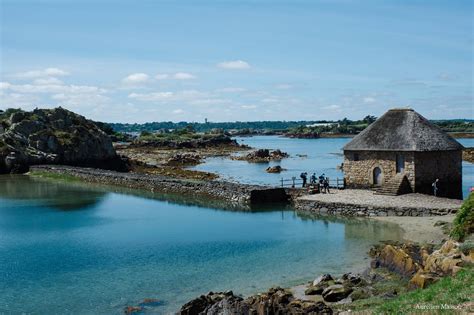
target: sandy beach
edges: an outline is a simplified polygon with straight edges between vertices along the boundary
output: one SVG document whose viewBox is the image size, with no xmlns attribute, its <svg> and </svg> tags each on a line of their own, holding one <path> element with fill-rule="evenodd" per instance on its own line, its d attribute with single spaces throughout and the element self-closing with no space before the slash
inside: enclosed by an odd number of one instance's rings
<svg viewBox="0 0 474 315">
<path fill-rule="evenodd" d="M 376 217 L 371 217 L 370 219 L 384 222 L 388 222 L 397 224 L 404 230 L 404 239 L 408 241 L 423 243 L 440 243 L 442 240 L 447 238 L 447 236 L 443 231 L 441 225 L 435 226 L 438 221 L 451 223 L 456 215 L 445 215 L 443 216 L 417 217 L 396 216 Z"/>
</svg>

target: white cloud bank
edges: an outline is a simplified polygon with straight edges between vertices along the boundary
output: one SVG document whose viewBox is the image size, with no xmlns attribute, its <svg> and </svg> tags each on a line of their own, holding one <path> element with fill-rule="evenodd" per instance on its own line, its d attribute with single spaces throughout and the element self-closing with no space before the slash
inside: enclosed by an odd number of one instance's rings
<svg viewBox="0 0 474 315">
<path fill-rule="evenodd" d="M 70 73 L 66 71 L 58 68 L 45 68 L 47 69 L 29 71 L 15 74 L 14 77 L 20 79 L 31 79 L 43 77 L 49 77 L 66 76 Z"/>
<path fill-rule="evenodd" d="M 177 80 L 187 80 L 196 79 L 196 76 L 190 73 L 184 72 L 176 72 L 178 73 L 170 74 L 163 73 L 155 75 L 155 79 L 158 80 L 174 79 Z"/>
<path fill-rule="evenodd" d="M 135 73 L 129 75 L 122 80 L 123 83 L 128 84 L 137 84 L 146 83 L 149 79 L 149 75 L 145 73 Z"/>
<path fill-rule="evenodd" d="M 227 61 L 221 62 L 217 64 L 218 67 L 223 69 L 238 70 L 250 69 L 251 68 L 250 64 L 245 61 L 241 60 L 236 60 L 232 61 Z"/>
</svg>

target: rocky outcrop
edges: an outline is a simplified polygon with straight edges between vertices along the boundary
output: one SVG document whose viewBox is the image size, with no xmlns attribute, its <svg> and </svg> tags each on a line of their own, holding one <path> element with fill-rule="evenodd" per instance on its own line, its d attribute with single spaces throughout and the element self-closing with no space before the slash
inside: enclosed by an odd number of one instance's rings
<svg viewBox="0 0 474 315">
<path fill-rule="evenodd" d="M 460 250 L 460 243 L 448 239 L 439 249 L 433 251 L 433 246 L 420 246 L 412 244 L 388 244 L 372 248 L 369 254 L 373 257 L 372 266 L 373 268 L 383 267 L 404 277 L 410 279 L 409 286 L 413 288 L 424 288 L 430 284 L 445 276 L 452 276 L 462 269 L 463 265 L 472 261 L 469 254 L 465 254 Z"/>
<path fill-rule="evenodd" d="M 234 295 L 232 291 L 215 293 L 211 292 L 206 295 L 203 295 L 183 305 L 179 313 L 182 315 L 190 315 L 205 314 L 209 315 L 226 314 L 258 315 L 277 314 L 331 314 L 334 312 L 325 303 L 321 302 L 304 301 L 297 299 L 289 292 L 281 288 L 272 288 L 267 292 L 249 297 L 245 299 Z"/>
<path fill-rule="evenodd" d="M 248 148 L 247 146 L 238 144 L 237 141 L 228 136 L 224 135 L 210 135 L 212 136 L 198 138 L 194 139 L 179 139 L 175 140 L 171 139 L 160 139 L 158 138 L 150 140 L 142 140 L 138 139 L 131 144 L 131 147 L 153 147 L 158 148 L 181 149 L 211 148 L 213 147 L 230 146 L 240 148 Z"/>
<path fill-rule="evenodd" d="M 178 166 L 191 165 L 195 165 L 201 163 L 202 157 L 198 154 L 189 153 L 185 153 L 181 154 L 182 153 L 178 153 L 169 158 L 166 164 L 170 166 Z"/>
<path fill-rule="evenodd" d="M 348 297 L 350 293 L 352 293 L 353 289 L 351 287 L 342 285 L 343 284 L 335 284 L 326 288 L 322 293 L 322 295 L 325 301 L 330 302 L 335 302 L 340 301 Z"/>
<path fill-rule="evenodd" d="M 361 298 L 361 292 L 364 292 L 366 297 L 371 295 L 371 288 L 367 286 L 368 282 L 359 275 L 356 275 L 351 273 L 347 273 L 337 280 L 330 275 L 328 273 L 317 278 L 309 285 L 305 291 L 305 295 L 319 295 L 323 298 L 325 302 L 332 303 L 347 303 Z M 351 293 L 356 292 L 355 295 Z"/>
<path fill-rule="evenodd" d="M 377 249 L 373 248 L 370 253 L 373 258 L 373 260 L 371 264 L 373 268 L 384 267 L 391 271 L 407 277 L 409 277 L 416 273 L 421 267 L 422 261 L 421 254 L 424 249 L 412 244 L 388 244 Z"/>
<path fill-rule="evenodd" d="M 242 160 L 255 163 L 263 163 L 278 160 L 289 157 L 289 154 L 278 149 L 276 150 L 271 151 L 268 149 L 258 149 L 260 150 L 253 151 L 245 155 L 241 156 L 235 156 L 231 158 L 237 160 Z"/>
<path fill-rule="evenodd" d="M 321 137 L 321 135 L 317 132 L 289 132 L 291 133 L 287 133 L 283 136 L 290 138 L 305 139 L 317 139 Z"/>
<path fill-rule="evenodd" d="M 268 167 L 266 170 L 267 173 L 279 173 L 285 170 L 285 169 L 278 165 L 276 166 Z"/>
<path fill-rule="evenodd" d="M 26 112 L 19 110 L 8 110 L 0 115 L 0 124 L 2 128 L 0 135 L 0 173 L 6 173 L 13 172 L 18 173 L 27 171 L 29 166 L 35 164 L 58 164 L 88 166 L 107 169 L 126 170 L 126 165 L 116 153 L 109 138 L 94 122 L 60 107 L 53 109 L 36 109 L 31 112 Z"/>
<path fill-rule="evenodd" d="M 474 163 L 474 147 L 463 148 L 462 156 L 463 160 L 472 163 Z"/>
</svg>

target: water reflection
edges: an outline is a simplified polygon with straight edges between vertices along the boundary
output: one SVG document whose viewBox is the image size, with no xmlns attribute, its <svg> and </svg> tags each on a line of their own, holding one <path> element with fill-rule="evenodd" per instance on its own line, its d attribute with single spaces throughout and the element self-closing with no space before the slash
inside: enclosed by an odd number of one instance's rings
<svg viewBox="0 0 474 315">
<path fill-rule="evenodd" d="M 397 224 L 386 222 L 374 221 L 366 218 L 344 217 L 327 216 L 305 212 L 298 212 L 297 214 L 302 220 L 321 221 L 327 226 L 331 223 L 340 223 L 344 224 L 344 234 L 346 239 L 359 239 L 372 240 L 377 239 L 382 241 L 385 240 L 396 240 L 403 239 L 404 231 Z"/>
<path fill-rule="evenodd" d="M 107 193 L 104 191 L 100 191 L 92 189 L 87 189 L 85 185 L 80 186 L 68 185 L 60 181 L 49 181 L 45 185 L 39 180 L 26 175 L 0 175 L 0 197 L 9 200 L 18 200 L 22 202 L 34 201 L 35 204 L 49 207 L 64 211 L 83 209 L 92 207 L 103 200 Z"/>
</svg>

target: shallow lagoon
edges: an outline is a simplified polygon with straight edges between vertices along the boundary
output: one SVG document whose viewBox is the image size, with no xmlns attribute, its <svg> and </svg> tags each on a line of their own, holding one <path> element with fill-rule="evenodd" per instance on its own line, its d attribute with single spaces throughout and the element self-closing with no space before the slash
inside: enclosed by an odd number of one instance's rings
<svg viewBox="0 0 474 315">
<path fill-rule="evenodd" d="M 0 312 L 13 313 L 62 314 L 69 313 L 120 314 L 126 305 L 135 305 L 145 298 L 157 298 L 165 303 L 153 309 L 154 313 L 165 314 L 175 311 L 184 302 L 205 292 L 231 289 L 237 293 L 246 295 L 265 290 L 274 285 L 291 286 L 311 279 L 322 273 L 339 273 L 360 270 L 368 265 L 366 252 L 372 244 L 385 239 L 400 239 L 401 233 L 398 227 L 364 220 L 329 221 L 298 214 L 290 209 L 277 205 L 249 212 L 220 210 L 215 202 L 205 206 L 194 206 L 192 200 L 108 187 L 35 180 L 25 176 L 0 176 Z"/>
<path fill-rule="evenodd" d="M 268 163 L 249 163 L 245 161 L 237 161 L 222 157 L 208 158 L 204 164 L 196 165 L 193 169 L 217 173 L 220 174 L 222 179 L 230 180 L 252 184 L 273 185 L 271 186 L 279 185 L 281 178 L 290 179 L 295 175 L 299 180 L 299 174 L 304 171 L 311 175 L 314 171 L 318 177 L 322 173 L 333 179 L 338 178 L 343 179 L 343 172 L 336 167 L 343 162 L 342 147 L 352 139 L 348 138 L 293 139 L 276 136 L 256 136 L 254 137 L 237 137 L 236 139 L 239 143 L 248 145 L 254 148 L 279 149 L 290 154 L 290 157 L 281 161 L 275 161 Z M 474 186 L 474 164 L 463 161 L 463 193 L 465 197 L 468 195 L 469 188 Z M 280 165 L 287 170 L 279 174 L 270 174 L 265 172 L 266 167 L 276 165 Z M 456 139 L 466 147 L 474 147 L 474 139 Z"/>
</svg>

